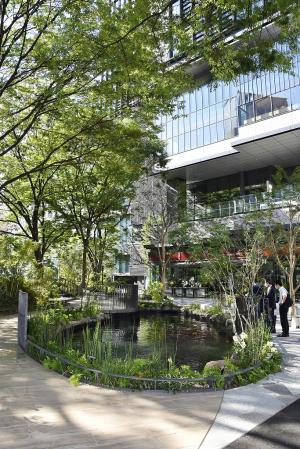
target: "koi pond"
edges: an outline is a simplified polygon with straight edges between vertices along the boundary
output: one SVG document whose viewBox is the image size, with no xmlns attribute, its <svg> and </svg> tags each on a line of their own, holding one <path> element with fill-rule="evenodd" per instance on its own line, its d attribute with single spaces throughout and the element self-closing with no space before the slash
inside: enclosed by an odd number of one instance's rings
<svg viewBox="0 0 300 449">
<path fill-rule="evenodd" d="M 155 354 L 166 359 L 171 359 L 177 365 L 187 365 L 196 370 L 201 370 L 208 361 L 222 359 L 229 353 L 232 345 L 232 337 L 216 325 L 179 314 L 140 312 L 142 313 L 111 315 L 110 319 L 102 320 L 100 328 L 99 337 L 107 350 L 117 357 L 126 357 L 126 356 L 142 358 Z M 84 338 L 84 328 L 74 332 L 73 341 L 78 348 Z"/>
</svg>

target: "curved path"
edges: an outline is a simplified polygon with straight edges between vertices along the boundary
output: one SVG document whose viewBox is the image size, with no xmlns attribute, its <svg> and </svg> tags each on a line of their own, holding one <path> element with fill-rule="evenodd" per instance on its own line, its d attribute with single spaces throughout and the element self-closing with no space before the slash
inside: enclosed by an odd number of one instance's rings
<svg viewBox="0 0 300 449">
<path fill-rule="evenodd" d="M 272 375 L 256 384 L 223 392 L 189 393 L 140 392 L 118 391 L 84 385 L 77 387 L 71 386 L 67 379 L 42 367 L 17 348 L 16 341 L 16 317 L 0 319 L 0 449 L 91 449 L 95 448 L 112 449 L 219 449 L 242 449 L 260 447 L 281 449 L 294 447 L 289 440 L 288 431 L 278 445 L 272 445 L 272 421 L 268 419 L 280 412 L 289 416 L 289 410 L 284 408 L 300 398 L 300 330 L 293 331 L 289 339 L 274 339 L 284 354 L 285 367 L 282 372 Z M 265 446 L 253 435 L 269 435 Z M 299 400 L 294 407 L 298 413 Z M 281 415 L 274 417 L 276 423 Z M 264 427 L 258 426 L 265 422 Z"/>
<path fill-rule="evenodd" d="M 271 418 L 277 414 L 295 401 L 300 398 L 300 329 L 290 331 L 290 338 L 280 338 L 274 337 L 274 341 L 283 354 L 284 369 L 280 372 L 269 376 L 256 384 L 225 391 L 220 409 L 211 428 L 200 445 L 201 449 L 220 449 L 224 448 L 231 449 L 244 449 L 252 447 L 247 442 L 247 438 L 241 438 L 249 432 L 260 434 L 258 426 Z M 291 442 L 295 436 L 289 437 L 288 430 L 279 445 L 273 445 L 272 420 L 269 425 L 267 421 L 264 430 L 270 425 L 269 440 L 265 441 L 263 446 L 260 439 L 255 440 L 256 447 L 260 449 L 266 448 L 271 449 L 291 449 L 295 447 Z M 281 332 L 280 324 L 277 324 L 277 332 Z M 298 425 L 300 421 L 300 408 L 298 414 Z M 300 448 L 300 439 L 297 447 Z"/>
<path fill-rule="evenodd" d="M 161 392 L 137 392 L 110 390 L 84 385 L 73 387 L 66 378 L 44 368 L 17 348 L 16 340 L 17 336 L 16 328 L 17 322 L 15 317 L 0 319 L 0 449 L 90 449 L 94 448 L 115 449 L 197 449 L 214 420 L 223 396 L 223 392 L 189 393 L 176 394 Z"/>
</svg>

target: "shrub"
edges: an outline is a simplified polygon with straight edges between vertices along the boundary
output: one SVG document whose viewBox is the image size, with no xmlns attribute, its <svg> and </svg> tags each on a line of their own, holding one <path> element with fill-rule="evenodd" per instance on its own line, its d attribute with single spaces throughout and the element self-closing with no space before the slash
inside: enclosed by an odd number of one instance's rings
<svg viewBox="0 0 300 449">
<path fill-rule="evenodd" d="M 147 289 L 146 288 L 145 294 L 150 296 L 153 301 L 157 303 L 162 303 L 164 299 L 165 292 L 165 288 L 163 284 L 162 283 L 158 281 L 153 281 L 155 282 L 150 283 Z"/>
</svg>

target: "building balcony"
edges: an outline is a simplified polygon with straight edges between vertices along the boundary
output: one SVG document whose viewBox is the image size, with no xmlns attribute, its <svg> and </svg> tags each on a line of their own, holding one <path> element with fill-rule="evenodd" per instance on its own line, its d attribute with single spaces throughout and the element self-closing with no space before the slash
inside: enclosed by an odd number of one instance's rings
<svg viewBox="0 0 300 449">
<path fill-rule="evenodd" d="M 224 202 L 215 203 L 210 206 L 196 203 L 192 204 L 189 201 L 188 210 L 188 219 L 194 221 L 205 219 L 214 219 L 238 216 L 244 214 L 251 213 L 259 211 L 268 210 L 270 207 L 271 202 L 269 194 L 263 193 L 258 195 L 254 194 L 251 194 L 243 196 Z M 272 207 L 279 209 L 283 209 L 292 206 L 300 206 L 300 193 L 296 192 L 289 188 L 285 188 L 277 192 L 272 199 Z"/>
</svg>

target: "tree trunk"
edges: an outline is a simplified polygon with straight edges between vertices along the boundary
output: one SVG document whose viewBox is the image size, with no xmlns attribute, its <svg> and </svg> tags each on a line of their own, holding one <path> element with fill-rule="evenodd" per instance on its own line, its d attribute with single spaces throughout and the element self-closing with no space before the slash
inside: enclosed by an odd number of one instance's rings
<svg viewBox="0 0 300 449">
<path fill-rule="evenodd" d="M 83 293 L 86 288 L 87 270 L 87 259 L 88 247 L 87 242 L 83 242 L 82 259 L 82 274 L 81 289 L 81 293 L 83 296 Z"/>
<path fill-rule="evenodd" d="M 163 286 L 163 297 L 165 297 L 166 291 L 166 251 L 165 246 L 163 241 L 162 249 L 162 253 L 161 270 L 161 282 Z"/>
</svg>

